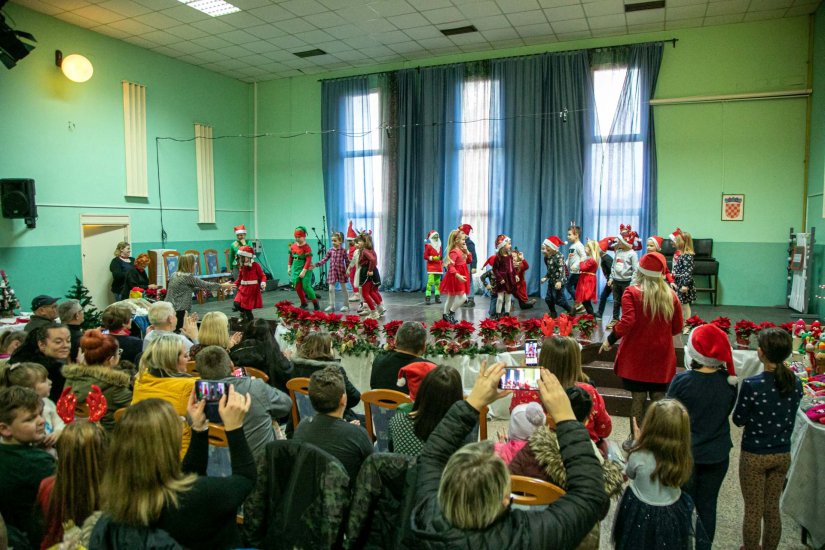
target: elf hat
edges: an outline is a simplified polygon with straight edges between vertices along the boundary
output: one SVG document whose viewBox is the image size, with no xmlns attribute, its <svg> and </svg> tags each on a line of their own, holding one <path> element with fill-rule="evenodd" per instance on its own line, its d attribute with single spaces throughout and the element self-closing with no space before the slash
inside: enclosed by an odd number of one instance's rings
<svg viewBox="0 0 825 550">
<path fill-rule="evenodd" d="M 463 233 L 469 237 L 470 233 L 473 229 L 471 225 L 466 223 L 461 225 L 460 224 L 459 228 Z"/>
<path fill-rule="evenodd" d="M 297 226 L 294 231 L 294 235 L 296 238 L 301 237 L 306 237 L 307 235 L 307 230 L 305 226 Z"/>
<path fill-rule="evenodd" d="M 238 249 L 237 255 L 245 257 L 252 258 L 254 254 L 254 252 L 251 246 L 243 246 Z"/>
<path fill-rule="evenodd" d="M 407 387 L 410 398 L 414 401 L 419 387 L 426 375 L 432 370 L 436 368 L 435 364 L 423 361 L 419 361 L 406 365 L 399 370 L 397 384 L 398 387 Z"/>
<path fill-rule="evenodd" d="M 611 237 L 606 237 L 600 240 L 599 241 L 599 246 L 602 251 L 606 252 L 613 249 L 616 241 L 616 237 L 609 236 Z"/>
<path fill-rule="evenodd" d="M 495 247 L 497 251 L 500 251 L 505 245 L 510 243 L 511 239 L 505 235 L 501 234 L 496 237 L 495 243 Z"/>
<path fill-rule="evenodd" d="M 242 234 L 246 234 L 248 232 L 247 231 L 244 224 L 240 224 L 242 225 L 234 226 L 234 230 L 236 235 Z"/>
<path fill-rule="evenodd" d="M 655 247 L 656 251 L 661 251 L 662 241 L 663 243 L 663 238 L 659 236 L 650 236 L 647 241 L 653 243 Z"/>
<path fill-rule="evenodd" d="M 547 247 L 555 251 L 558 251 L 561 245 L 567 244 L 567 241 L 561 241 L 560 237 L 554 236 L 549 236 L 544 240 L 542 244 Z"/>
<path fill-rule="evenodd" d="M 357 238 L 357 234 L 354 229 L 352 223 L 350 219 L 348 226 L 346 237 L 347 240 L 354 240 Z"/>
<path fill-rule="evenodd" d="M 728 374 L 727 380 L 729 384 L 736 385 L 738 380 L 734 366 L 731 346 L 726 333 L 716 326 L 711 324 L 707 324 L 695 328 L 690 334 L 689 339 L 684 349 L 686 360 L 695 361 L 703 366 L 714 367 L 725 366 Z"/>
<path fill-rule="evenodd" d="M 631 248 L 635 247 L 638 236 L 636 232 L 632 230 L 631 225 L 627 225 L 621 224 L 619 234 L 616 239 L 623 244 Z"/>
<path fill-rule="evenodd" d="M 663 255 L 657 252 L 651 252 L 641 257 L 638 268 L 639 273 L 648 277 L 659 278 L 663 278 L 667 267 L 666 261 Z"/>
<path fill-rule="evenodd" d="M 675 242 L 677 237 L 681 237 L 682 233 L 681 229 L 677 227 L 669 236 L 669 239 L 674 242 Z"/>
</svg>

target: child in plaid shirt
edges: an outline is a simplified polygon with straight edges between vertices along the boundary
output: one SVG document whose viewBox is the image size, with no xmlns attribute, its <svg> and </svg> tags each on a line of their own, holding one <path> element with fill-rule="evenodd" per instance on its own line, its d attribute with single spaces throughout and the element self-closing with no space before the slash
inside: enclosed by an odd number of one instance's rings
<svg viewBox="0 0 825 550">
<path fill-rule="evenodd" d="M 328 312 L 335 310 L 335 299 L 336 283 L 340 284 L 343 294 L 343 305 L 339 311 L 344 312 L 348 311 L 348 294 L 346 286 L 347 280 L 348 255 L 346 250 L 342 246 L 344 238 L 343 233 L 335 231 L 332 235 L 332 247 L 326 253 L 323 258 L 313 265 L 313 269 L 319 267 L 329 261 L 328 281 L 329 297 L 329 306 L 324 310 Z"/>
</svg>

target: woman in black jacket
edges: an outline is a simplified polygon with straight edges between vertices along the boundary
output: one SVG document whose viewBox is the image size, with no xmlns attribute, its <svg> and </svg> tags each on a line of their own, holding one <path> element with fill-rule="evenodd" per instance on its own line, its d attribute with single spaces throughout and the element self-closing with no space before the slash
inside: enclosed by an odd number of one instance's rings
<svg viewBox="0 0 825 550">
<path fill-rule="evenodd" d="M 332 348 L 332 336 L 327 333 L 313 333 L 306 337 L 299 348 L 298 355 L 292 361 L 294 369 L 291 378 L 310 377 L 315 371 L 320 370 L 328 366 L 334 366 L 339 369 L 344 378 L 347 402 L 344 419 L 348 421 L 362 419 L 351 410 L 359 404 L 361 395 L 359 391 L 349 380 L 339 361 L 334 358 Z"/>
<path fill-rule="evenodd" d="M 601 468 L 595 455 L 586 428 L 576 420 L 565 392 L 555 376 L 542 368 L 540 390 L 543 405 L 556 422 L 559 445 L 567 470 L 568 492 L 544 511 L 510 510 L 510 480 L 506 465 L 494 452 L 492 442 L 482 442 L 460 447 L 478 419 L 479 411 L 507 393 L 499 391 L 497 386 L 505 367 L 501 362 L 488 368 L 484 363 L 468 400 L 455 403 L 428 440 L 420 457 L 415 502 L 411 520 L 411 533 L 417 548 L 517 549 L 539 548 L 574 549 L 599 520 L 608 503 L 602 480 Z"/>
<path fill-rule="evenodd" d="M 109 268 L 112 275 L 112 283 L 110 287 L 116 302 L 129 297 L 127 293 L 124 297 L 123 291 L 126 273 L 133 268 L 134 263 L 134 259 L 131 255 L 131 245 L 125 241 L 121 241 L 117 246 L 114 252 L 114 258 L 111 260 Z"/>
<path fill-rule="evenodd" d="M 243 335 L 243 340 L 233 347 L 229 353 L 234 365 L 255 368 L 269 374 L 269 384 L 287 394 L 286 382 L 293 377 L 293 367 L 289 360 L 282 352 L 273 336 L 267 320 L 259 318 L 249 322 L 244 326 Z"/>
</svg>

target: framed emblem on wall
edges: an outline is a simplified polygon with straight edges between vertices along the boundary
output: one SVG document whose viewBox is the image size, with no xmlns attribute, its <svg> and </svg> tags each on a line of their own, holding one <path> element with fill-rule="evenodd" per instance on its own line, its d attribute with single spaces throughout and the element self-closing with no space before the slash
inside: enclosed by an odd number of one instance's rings
<svg viewBox="0 0 825 550">
<path fill-rule="evenodd" d="M 722 194 L 721 217 L 721 221 L 744 221 L 744 206 L 745 194 Z"/>
</svg>

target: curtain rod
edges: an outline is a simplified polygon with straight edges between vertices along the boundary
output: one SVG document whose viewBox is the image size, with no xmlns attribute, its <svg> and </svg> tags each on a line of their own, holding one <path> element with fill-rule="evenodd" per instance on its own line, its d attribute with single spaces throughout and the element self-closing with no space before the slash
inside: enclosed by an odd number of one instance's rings
<svg viewBox="0 0 825 550">
<path fill-rule="evenodd" d="M 491 58 L 462 62 L 467 63 L 490 61 L 501 59 L 513 59 L 523 57 L 529 57 L 535 55 L 541 55 L 547 53 L 563 53 L 577 51 L 581 50 L 586 51 L 600 51 L 627 46 L 636 45 L 655 44 L 660 43 L 664 44 L 671 43 L 674 49 L 679 38 L 672 38 L 662 40 L 642 42 L 635 42 L 590 48 L 563 50 L 511 56 L 507 56 L 496 58 Z M 327 78 L 318 79 L 317 82 L 331 81 L 361 76 L 371 76 L 391 73 L 401 69 L 392 70 L 377 71 L 341 77 Z M 457 63 L 445 63 L 413 67 L 408 68 L 418 70 L 425 68 L 444 66 L 451 65 Z"/>
</svg>

